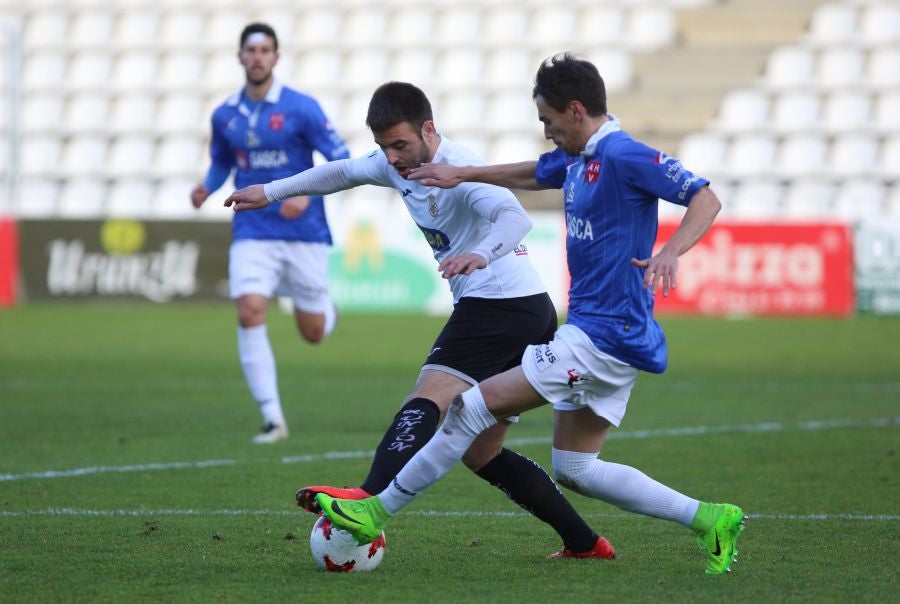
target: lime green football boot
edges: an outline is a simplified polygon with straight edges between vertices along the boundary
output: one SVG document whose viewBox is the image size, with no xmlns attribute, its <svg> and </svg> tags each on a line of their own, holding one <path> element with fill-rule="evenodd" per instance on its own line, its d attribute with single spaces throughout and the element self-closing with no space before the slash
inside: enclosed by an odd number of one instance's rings
<svg viewBox="0 0 900 604">
<path fill-rule="evenodd" d="M 706 574 L 723 574 L 728 573 L 737 553 L 736 546 L 737 539 L 745 527 L 745 516 L 741 508 L 731 504 L 712 504 L 718 513 L 713 524 L 707 531 L 697 531 L 698 542 L 705 549 L 707 556 Z"/>
<path fill-rule="evenodd" d="M 336 499 L 325 493 L 317 493 L 316 499 L 323 514 L 331 520 L 333 525 L 337 528 L 351 533 L 358 543 L 363 544 L 370 543 L 380 536 L 383 528 L 392 515 L 386 511 L 377 496 L 359 500 Z"/>
</svg>

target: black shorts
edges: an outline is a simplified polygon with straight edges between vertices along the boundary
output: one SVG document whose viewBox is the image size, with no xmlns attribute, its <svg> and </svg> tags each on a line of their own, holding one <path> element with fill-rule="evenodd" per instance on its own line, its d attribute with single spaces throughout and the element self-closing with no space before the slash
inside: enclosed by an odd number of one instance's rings
<svg viewBox="0 0 900 604">
<path fill-rule="evenodd" d="M 466 297 L 459 300 L 445 326 L 435 341 L 422 368 L 447 371 L 473 384 L 513 367 L 520 365 L 523 352 L 528 345 L 550 342 L 557 328 L 557 314 L 549 295 L 543 293 L 530 296 L 505 299 L 493 299 Z"/>
</svg>

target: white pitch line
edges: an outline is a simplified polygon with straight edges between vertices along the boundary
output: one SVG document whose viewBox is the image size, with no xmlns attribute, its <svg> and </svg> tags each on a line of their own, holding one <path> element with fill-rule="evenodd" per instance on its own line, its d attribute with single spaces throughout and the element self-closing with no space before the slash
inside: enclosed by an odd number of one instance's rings
<svg viewBox="0 0 900 604">
<path fill-rule="evenodd" d="M 0 517 L 153 517 L 176 516 L 194 517 L 217 516 L 239 517 L 248 516 L 293 516 L 312 519 L 312 517 L 296 510 L 246 509 L 214 509 L 210 510 L 194 509 L 121 509 L 99 510 L 71 508 L 49 508 L 40 510 L 0 510 Z M 813 514 L 758 514 L 751 511 L 746 514 L 750 522 L 761 520 L 822 522 L 841 521 L 866 522 L 900 522 L 900 515 L 874 514 L 827 513 Z M 517 511 L 445 511 L 425 510 L 404 512 L 404 515 L 430 517 L 527 517 L 528 513 Z M 621 512 L 584 514 L 586 518 L 615 517 L 624 517 L 632 515 Z"/>
<path fill-rule="evenodd" d="M 790 431 L 813 431 L 843 428 L 885 427 L 900 425 L 900 418 L 891 417 L 866 420 L 843 419 L 833 420 L 811 420 L 797 423 L 765 422 L 750 424 L 727 424 L 715 426 L 701 426 L 613 432 L 609 434 L 608 439 L 636 440 L 666 437 L 697 436 L 732 433 L 766 433 Z M 0 474 L 0 482 L 9 482 L 22 480 L 64 478 L 110 473 L 146 472 L 179 469 L 195 469 L 242 464 L 246 461 L 229 459 L 188 462 L 154 463 L 118 466 L 97 466 L 51 471 Z M 374 451 L 338 451 L 282 457 L 282 463 L 314 463 L 333 460 L 372 458 Z M 552 439 L 547 437 L 508 439 L 505 443 L 512 446 L 551 444 Z"/>
</svg>

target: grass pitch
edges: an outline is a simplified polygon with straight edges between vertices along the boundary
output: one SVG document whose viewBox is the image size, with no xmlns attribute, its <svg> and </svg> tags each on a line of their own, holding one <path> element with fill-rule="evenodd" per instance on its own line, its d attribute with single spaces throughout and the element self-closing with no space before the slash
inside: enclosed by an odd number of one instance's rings
<svg viewBox="0 0 900 604">
<path fill-rule="evenodd" d="M 623 425 L 608 441 L 603 458 L 630 464 L 696 498 L 737 502 L 751 516 L 734 573 L 714 578 L 703 575 L 704 557 L 687 528 L 623 512 L 602 502 L 571 495 L 574 505 L 618 550 L 616 562 L 545 560 L 560 545 L 556 535 L 460 466 L 394 520 L 387 530 L 388 553 L 372 574 L 336 575 L 319 571 L 309 556 L 307 538 L 314 519 L 293 506 L 293 490 L 309 483 L 358 484 L 368 468 L 370 453 L 407 392 L 443 320 L 435 317 L 344 316 L 334 335 L 316 348 L 299 342 L 289 317 L 274 313 L 269 323 L 291 439 L 269 447 L 249 443 L 260 422 L 237 365 L 233 309 L 225 304 L 166 306 L 33 306 L 0 312 L 0 602 L 151 602 L 276 602 L 315 599 L 325 602 L 503 602 L 582 601 L 879 602 L 900 600 L 896 566 L 900 549 L 900 495 L 897 453 L 900 410 L 900 319 L 859 318 L 845 321 L 664 319 L 670 346 L 670 368 L 664 376 L 641 375 Z M 513 447 L 549 467 L 550 410 L 529 412 L 511 432 Z"/>
</svg>

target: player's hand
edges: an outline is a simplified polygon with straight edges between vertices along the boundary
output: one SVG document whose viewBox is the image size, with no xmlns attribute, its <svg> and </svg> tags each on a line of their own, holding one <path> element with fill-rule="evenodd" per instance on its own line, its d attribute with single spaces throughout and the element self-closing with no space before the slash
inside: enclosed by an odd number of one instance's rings
<svg viewBox="0 0 900 604">
<path fill-rule="evenodd" d="M 460 184 L 463 180 L 461 176 L 461 168 L 456 166 L 452 166 L 445 164 L 423 163 L 419 167 L 411 169 L 406 179 L 415 180 L 420 180 L 422 185 L 443 188 L 452 188 Z"/>
<path fill-rule="evenodd" d="M 249 186 L 235 191 L 225 200 L 224 204 L 227 208 L 233 205 L 234 212 L 253 209 L 258 209 L 266 207 L 269 203 L 265 195 L 263 185 L 259 184 Z"/>
<path fill-rule="evenodd" d="M 678 258 L 677 254 L 667 252 L 664 247 L 657 255 L 647 259 L 640 260 L 636 258 L 631 258 L 631 263 L 635 266 L 645 270 L 643 283 L 644 287 L 650 289 L 652 293 L 660 284 L 662 288 L 662 296 L 667 297 L 671 288 L 676 289 L 676 274 L 678 266 Z"/>
<path fill-rule="evenodd" d="M 443 278 L 448 279 L 453 276 L 460 274 L 469 275 L 478 269 L 484 268 L 487 264 L 486 260 L 480 255 L 475 253 L 469 253 L 446 259 L 440 263 L 438 270 L 442 275 Z"/>
<path fill-rule="evenodd" d="M 195 208 L 199 209 L 209 196 L 209 192 L 203 184 L 198 184 L 191 192 L 190 196 L 192 204 Z"/>
<path fill-rule="evenodd" d="M 309 207 L 310 201 L 309 197 L 305 196 L 298 196 L 285 199 L 282 203 L 278 213 L 284 218 L 288 220 L 294 220 L 300 217 L 307 209 Z"/>
</svg>

